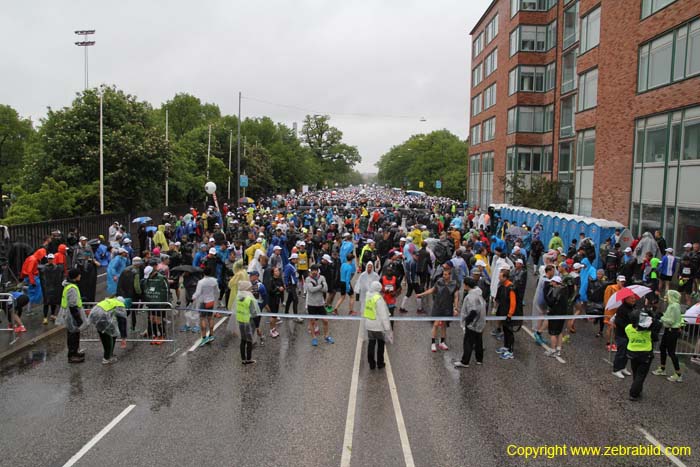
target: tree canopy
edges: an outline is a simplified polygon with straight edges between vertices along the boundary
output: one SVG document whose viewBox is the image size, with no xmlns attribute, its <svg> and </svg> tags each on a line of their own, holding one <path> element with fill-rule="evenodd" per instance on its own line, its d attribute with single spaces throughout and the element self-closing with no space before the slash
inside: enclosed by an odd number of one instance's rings
<svg viewBox="0 0 700 467">
<path fill-rule="evenodd" d="M 414 135 L 399 145 L 393 147 L 381 157 L 377 164 L 379 181 L 397 187 L 424 191 L 430 194 L 440 194 L 451 197 L 458 198 L 464 197 L 467 168 L 468 147 L 466 142 L 460 140 L 457 136 L 446 130 L 440 130 L 425 134 Z M 436 183 L 439 179 L 442 188 L 436 189 Z M 423 181 L 423 188 L 419 185 Z"/>
<path fill-rule="evenodd" d="M 0 219 L 5 223 L 31 222 L 99 212 L 99 101 L 103 95 L 103 146 L 105 211 L 110 212 L 134 212 L 164 205 L 164 180 L 168 173 L 170 205 L 203 201 L 208 163 L 210 180 L 217 184 L 220 199 L 226 199 L 228 183 L 231 175 L 231 198 L 235 198 L 238 118 L 222 114 L 218 106 L 186 93 L 179 93 L 158 108 L 114 87 L 103 86 L 78 93 L 71 105 L 60 109 L 49 109 L 36 130 L 12 108 L 0 105 L 0 195 L 4 186 L 13 201 L 5 217 L 0 209 Z M 301 134 L 297 136 L 292 129 L 267 117 L 246 119 L 241 122 L 241 171 L 249 176 L 248 196 L 256 197 L 307 185 L 318 186 L 361 182 L 361 176 L 352 168 L 362 160 L 357 148 L 346 143 L 340 130 L 332 126 L 328 116 L 306 116 Z M 168 141 L 165 137 L 166 109 L 168 118 Z M 211 151 L 207 160 L 211 124 Z M 229 152 L 233 163 L 229 171 Z"/>
</svg>

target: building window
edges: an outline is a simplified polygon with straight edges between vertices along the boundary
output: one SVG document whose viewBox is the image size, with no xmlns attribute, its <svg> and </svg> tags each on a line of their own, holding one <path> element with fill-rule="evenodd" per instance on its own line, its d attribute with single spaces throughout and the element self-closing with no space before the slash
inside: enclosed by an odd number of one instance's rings
<svg viewBox="0 0 700 467">
<path fill-rule="evenodd" d="M 479 182 L 481 177 L 480 162 L 480 154 L 470 156 L 469 161 L 469 202 L 471 206 L 479 206 Z"/>
<path fill-rule="evenodd" d="M 481 143 L 481 126 L 482 125 L 478 124 L 471 128 L 470 144 L 473 145 L 477 145 Z"/>
<path fill-rule="evenodd" d="M 482 94 L 480 94 L 473 98 L 472 97 L 471 106 L 471 115 L 474 116 L 478 115 L 481 112 L 482 108 Z"/>
<path fill-rule="evenodd" d="M 495 38 L 498 33 L 498 13 L 493 18 L 487 25 L 485 29 L 485 43 L 488 44 Z"/>
<path fill-rule="evenodd" d="M 579 19 L 578 2 L 576 2 L 564 11 L 563 49 L 566 49 L 578 41 L 578 25 Z"/>
<path fill-rule="evenodd" d="M 632 204 L 630 224 L 634 234 L 638 235 L 646 231 L 660 230 L 671 246 L 679 250 L 685 242 L 700 241 L 700 210 L 697 203 L 697 181 L 700 175 L 700 106 L 669 113 L 637 120 L 635 138 L 635 158 L 632 187 Z"/>
<path fill-rule="evenodd" d="M 485 142 L 493 140 L 495 136 L 495 117 L 483 121 L 483 127 L 482 131 L 483 135 L 483 141 Z"/>
<path fill-rule="evenodd" d="M 576 89 L 577 82 L 576 75 L 576 69 L 577 49 L 575 49 L 562 56 L 562 72 L 561 93 L 564 94 Z"/>
<path fill-rule="evenodd" d="M 572 150 L 573 146 L 573 142 L 565 142 L 559 144 L 559 163 L 557 179 L 560 183 L 560 197 L 567 201 L 568 210 L 573 208 L 573 155 Z"/>
<path fill-rule="evenodd" d="M 484 110 L 490 108 L 496 104 L 496 82 L 490 86 L 484 91 L 484 97 L 483 106 Z"/>
<path fill-rule="evenodd" d="M 599 6 L 585 16 L 581 18 L 580 35 L 580 43 L 581 55 L 594 47 L 598 46 L 600 38 L 600 20 L 601 10 Z"/>
<path fill-rule="evenodd" d="M 492 74 L 497 68 L 497 55 L 498 49 L 494 49 L 489 55 L 487 55 L 484 61 L 484 73 L 486 77 Z"/>
<path fill-rule="evenodd" d="M 596 68 L 579 76 L 578 110 L 579 111 L 587 110 L 596 106 L 597 102 L 598 74 L 598 69 Z"/>
<path fill-rule="evenodd" d="M 507 130 L 508 134 L 516 132 L 533 133 L 542 133 L 551 130 L 553 123 L 553 113 L 552 111 L 553 105 L 547 106 L 520 106 L 512 108 L 508 110 L 508 126 Z"/>
<path fill-rule="evenodd" d="M 677 0 L 642 0 L 642 19 L 646 18 L 670 4 Z"/>
<path fill-rule="evenodd" d="M 511 179 L 516 175 L 520 176 L 522 181 L 526 187 L 530 187 L 532 179 L 543 175 L 550 176 L 552 171 L 552 146 L 520 146 L 518 147 L 508 147 L 506 154 L 506 176 Z"/>
<path fill-rule="evenodd" d="M 575 96 L 574 95 L 561 99 L 560 128 L 560 137 L 574 136 L 575 118 L 574 114 L 575 108 Z"/>
<path fill-rule="evenodd" d="M 482 153 L 481 166 L 481 192 L 480 201 L 482 206 L 488 206 L 492 201 L 493 180 L 494 168 L 494 151 Z"/>
<path fill-rule="evenodd" d="M 555 73 L 556 67 L 556 63 L 554 62 L 546 66 L 518 66 L 509 72 L 509 96 L 519 91 L 522 92 L 546 92 L 554 88 L 556 76 Z"/>
<path fill-rule="evenodd" d="M 639 50 L 639 65 L 638 88 L 640 92 L 687 78 L 700 73 L 700 18 L 647 43 L 642 45 Z"/>
<path fill-rule="evenodd" d="M 476 57 L 482 52 L 484 44 L 483 43 L 483 32 L 482 32 L 473 40 L 472 49 L 472 58 Z"/>
<path fill-rule="evenodd" d="M 538 26 L 532 25 L 523 25 L 519 26 L 512 31 L 510 35 L 510 54 L 511 56 L 518 52 L 543 52 L 547 51 L 556 45 L 556 20 L 547 25 Z"/>
<path fill-rule="evenodd" d="M 585 216 L 592 216 L 592 210 L 593 184 L 594 171 L 595 149 L 595 129 L 591 129 L 579 133 L 577 137 L 577 152 L 575 177 L 574 214 Z"/>
<path fill-rule="evenodd" d="M 557 0 L 511 0 L 511 17 L 513 17 L 517 12 L 521 10 L 526 11 L 547 11 L 557 4 Z"/>
<path fill-rule="evenodd" d="M 478 85 L 482 81 L 483 75 L 482 76 L 483 69 L 483 65 L 484 64 L 480 63 L 472 70 L 472 87 L 474 87 Z"/>
</svg>

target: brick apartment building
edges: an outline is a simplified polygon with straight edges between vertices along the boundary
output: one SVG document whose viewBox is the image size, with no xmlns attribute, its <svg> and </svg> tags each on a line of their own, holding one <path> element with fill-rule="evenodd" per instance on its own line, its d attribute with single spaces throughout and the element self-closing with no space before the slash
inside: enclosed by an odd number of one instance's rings
<svg viewBox="0 0 700 467">
<path fill-rule="evenodd" d="M 661 229 L 670 245 L 677 247 L 690 240 L 700 240 L 700 0 L 494 0 L 470 33 L 472 41 L 468 192 L 470 204 L 480 206 L 508 201 L 500 177 L 519 174 L 527 184 L 534 177 L 550 177 L 566 183 L 561 192 L 575 214 L 605 218 L 627 224 L 635 235 L 647 230 Z"/>
</svg>

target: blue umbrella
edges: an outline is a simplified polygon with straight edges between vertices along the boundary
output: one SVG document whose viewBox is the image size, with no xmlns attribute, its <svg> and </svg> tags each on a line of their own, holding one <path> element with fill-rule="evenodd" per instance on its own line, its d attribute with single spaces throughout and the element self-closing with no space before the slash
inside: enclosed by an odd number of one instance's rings
<svg viewBox="0 0 700 467">
<path fill-rule="evenodd" d="M 149 226 L 147 227 L 146 228 L 146 232 L 155 232 L 157 231 L 157 227 L 155 226 Z"/>
<path fill-rule="evenodd" d="M 138 217 L 132 220 L 132 223 L 144 223 L 149 222 L 153 219 L 152 218 L 147 216 L 142 216 L 144 217 Z"/>
</svg>

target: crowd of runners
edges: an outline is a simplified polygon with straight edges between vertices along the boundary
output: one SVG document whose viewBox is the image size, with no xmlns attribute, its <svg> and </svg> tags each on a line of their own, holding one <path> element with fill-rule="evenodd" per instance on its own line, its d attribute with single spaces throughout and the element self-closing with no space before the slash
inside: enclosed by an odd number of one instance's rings
<svg viewBox="0 0 700 467">
<path fill-rule="evenodd" d="M 667 355 L 675 368 L 667 378 L 677 383 L 683 379 L 675 349 L 685 323 L 681 306 L 696 302 L 700 269 L 700 243 L 688 244 L 680 257 L 649 233 L 621 252 L 617 235 L 596 246 L 587 239 L 574 240 L 566 251 L 559 235 L 540 239 L 538 226 L 520 225 L 522 236 L 509 236 L 509 223 L 492 210 L 471 209 L 464 203 L 442 197 L 408 196 L 401 190 L 365 186 L 276 196 L 237 206 L 212 204 L 201 212 L 194 208 L 183 214 L 165 213 L 159 223 L 143 217 L 134 236 L 116 222 L 102 238 L 92 240 L 76 235 L 69 242 L 56 232 L 26 260 L 21 272 L 26 288 L 14 294 L 12 303 L 4 303 L 14 332 L 24 332 L 20 311 L 33 303 L 43 305 L 44 325 L 55 320 L 68 329 L 68 358 L 71 363 L 83 362 L 79 333 L 89 325 L 95 325 L 104 346 L 103 364 L 113 363 L 116 344 L 126 347 L 128 334 L 137 332 L 137 302 L 150 310 L 143 336 L 158 346 L 167 338 L 165 303 L 185 312 L 178 331 L 198 333 L 200 347 L 214 341 L 214 320 L 219 313 L 231 316 L 226 329 L 240 337 L 241 362 L 251 365 L 254 345 L 264 346 L 266 339 L 280 336 L 282 319 L 305 323 L 312 347 L 335 343 L 327 315 L 359 315 L 367 341 L 370 368 L 383 368 L 384 345 L 393 341 L 391 316 L 407 315 L 409 301 L 415 303 L 416 315 L 432 317 L 430 352 L 447 351 L 447 327 L 457 320 L 464 331 L 463 356 L 454 366 L 469 367 L 473 352 L 477 365 L 483 363 L 483 334 L 489 312 L 499 317 L 490 335 L 503 342 L 497 351 L 503 361 L 516 358 L 515 331 L 521 327 L 520 315 L 595 315 L 602 346 L 616 353 L 613 374 L 621 379 L 631 374 L 627 369 L 628 359 L 635 374 L 630 398 L 637 399 L 653 356 L 652 343 L 660 338 L 661 365 L 652 373 L 665 376 Z M 563 345 L 577 332 L 575 319 L 545 319 L 523 324 L 532 327 L 537 343 L 547 346 L 547 356 L 561 357 Z M 101 267 L 106 273 L 106 299 L 87 307 L 82 303 L 96 301 L 96 274 Z M 527 281 L 535 281 L 535 297 L 526 305 Z M 624 297 L 631 284 L 643 287 Z M 262 313 L 278 314 L 263 321 Z"/>
</svg>

